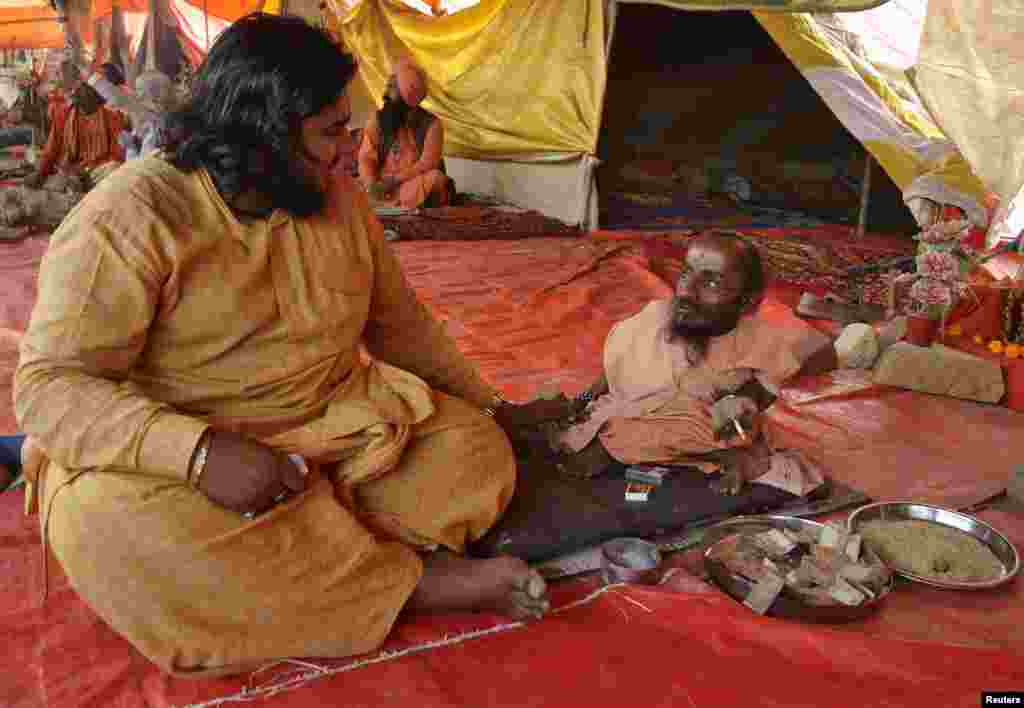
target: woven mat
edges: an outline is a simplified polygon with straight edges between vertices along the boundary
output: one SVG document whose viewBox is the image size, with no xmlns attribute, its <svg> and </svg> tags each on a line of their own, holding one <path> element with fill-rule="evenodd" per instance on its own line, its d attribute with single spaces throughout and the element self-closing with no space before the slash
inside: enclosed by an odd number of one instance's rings
<svg viewBox="0 0 1024 708">
<path fill-rule="evenodd" d="M 433 209 L 421 209 L 412 214 L 394 215 L 379 215 L 385 228 L 397 231 L 401 241 L 422 240 L 449 241 L 510 240 L 542 236 L 572 236 L 581 234 L 580 229 L 534 211 L 515 210 L 504 207 L 478 206 L 455 206 Z"/>
<path fill-rule="evenodd" d="M 812 291 L 820 295 L 830 292 L 844 292 L 849 284 L 844 272 L 849 268 L 914 254 L 917 243 L 910 239 L 868 238 L 857 241 L 847 229 L 839 227 L 824 227 L 804 229 L 716 229 L 737 234 L 751 241 L 758 247 L 766 266 L 774 279 Z M 661 232 L 633 232 L 629 234 L 631 240 L 641 234 L 647 253 L 669 257 L 680 257 L 682 248 L 691 240 L 704 232 L 704 228 Z M 884 304 L 888 287 L 883 272 L 869 274 L 861 278 L 866 303 Z M 600 234 L 604 238 L 617 238 L 614 232 Z"/>
</svg>

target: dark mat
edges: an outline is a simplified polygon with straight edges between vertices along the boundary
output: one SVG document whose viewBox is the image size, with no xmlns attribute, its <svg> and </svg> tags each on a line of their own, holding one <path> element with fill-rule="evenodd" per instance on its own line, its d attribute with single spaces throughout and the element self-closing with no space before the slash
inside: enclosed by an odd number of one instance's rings
<svg viewBox="0 0 1024 708">
<path fill-rule="evenodd" d="M 21 464 L 20 459 L 21 448 L 25 439 L 25 435 L 14 435 L 10 436 L 0 436 L 0 465 L 6 466 L 10 468 L 12 472 L 19 473 Z"/>
<path fill-rule="evenodd" d="M 677 467 L 651 495 L 646 503 L 625 502 L 625 465 L 614 465 L 601 476 L 588 480 L 567 479 L 557 474 L 549 461 L 533 460 L 521 464 L 516 492 L 504 516 L 487 534 L 468 549 L 470 554 L 480 557 L 511 555 L 530 562 L 546 560 L 621 536 L 646 537 L 675 531 L 684 527 L 716 516 L 763 513 L 796 501 L 798 497 L 769 486 L 753 483 L 737 496 L 719 494 L 709 484 L 718 475 L 708 475 L 695 467 Z"/>
</svg>

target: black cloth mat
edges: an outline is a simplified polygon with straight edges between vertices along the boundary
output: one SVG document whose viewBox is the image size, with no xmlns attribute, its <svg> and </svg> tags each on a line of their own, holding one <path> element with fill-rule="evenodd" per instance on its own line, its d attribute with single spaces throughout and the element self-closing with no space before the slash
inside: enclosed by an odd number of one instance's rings
<svg viewBox="0 0 1024 708">
<path fill-rule="evenodd" d="M 680 530 L 684 527 L 716 516 L 764 513 L 783 506 L 800 498 L 776 488 L 756 483 L 747 484 L 739 495 L 731 496 L 718 493 L 708 484 L 719 475 L 708 475 L 697 468 L 685 466 L 672 467 L 673 472 L 651 493 L 646 503 L 627 502 L 624 498 L 626 483 L 624 465 L 614 464 L 603 475 L 587 480 L 570 479 L 559 475 L 550 461 L 535 459 L 520 463 L 517 487 L 506 513 L 487 534 L 468 548 L 469 554 L 479 557 L 510 555 L 531 562 L 547 560 L 620 536 L 648 537 Z"/>
</svg>

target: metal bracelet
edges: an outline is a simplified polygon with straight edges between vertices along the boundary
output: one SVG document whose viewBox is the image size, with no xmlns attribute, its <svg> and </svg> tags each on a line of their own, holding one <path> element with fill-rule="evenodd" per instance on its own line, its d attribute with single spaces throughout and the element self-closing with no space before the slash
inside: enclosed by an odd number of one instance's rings
<svg viewBox="0 0 1024 708">
<path fill-rule="evenodd" d="M 491 406 L 485 407 L 482 410 L 484 414 L 490 417 L 495 417 L 498 408 L 510 404 L 500 393 L 495 392 L 493 395 L 493 401 Z"/>
<path fill-rule="evenodd" d="M 210 433 L 204 432 L 198 444 L 195 456 L 189 470 L 189 480 L 192 487 L 199 490 L 201 478 L 205 470 L 210 444 Z"/>
</svg>

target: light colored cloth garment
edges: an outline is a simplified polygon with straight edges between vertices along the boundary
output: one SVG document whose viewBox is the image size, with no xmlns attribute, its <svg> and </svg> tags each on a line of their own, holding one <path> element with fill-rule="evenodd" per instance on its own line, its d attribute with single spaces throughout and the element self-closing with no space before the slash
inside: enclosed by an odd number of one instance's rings
<svg viewBox="0 0 1024 708">
<path fill-rule="evenodd" d="M 638 315 L 617 324 L 608 335 L 604 350 L 604 369 L 610 392 L 594 400 L 588 409 L 590 419 L 565 431 L 560 442 L 569 449 L 579 452 L 597 436 L 610 455 L 627 464 L 658 463 L 694 464 L 694 456 L 745 444 L 738 436 L 722 441 L 716 440 L 709 407 L 717 397 L 733 391 L 754 378 L 772 392 L 797 373 L 810 356 L 829 343 L 825 336 L 793 317 L 789 321 L 765 320 L 755 316 L 744 317 L 732 332 L 710 340 L 705 356 L 696 367 L 688 362 L 685 345 L 668 337 L 671 300 L 650 302 Z M 821 471 L 812 468 L 795 480 L 791 453 L 772 462 L 772 471 L 756 480 L 803 495 L 822 483 Z"/>
<path fill-rule="evenodd" d="M 56 105 L 46 145 L 41 152 L 37 169 L 42 175 L 48 175 L 58 169 L 78 169 L 89 171 L 106 163 L 124 161 L 124 152 L 117 138 L 124 128 L 124 122 L 120 115 L 104 106 L 100 106 L 94 113 L 86 115 L 72 104 Z"/>
<path fill-rule="evenodd" d="M 75 588 L 111 626 L 167 671 L 195 674 L 238 670 L 256 662 L 296 655 L 344 656 L 369 650 L 382 642 L 423 571 L 415 546 L 438 544 L 457 550 L 484 533 L 508 504 L 515 480 L 514 456 L 502 430 L 479 409 L 492 403 L 494 393 L 414 295 L 361 192 L 350 178 L 337 176 L 330 188 L 327 213 L 300 221 L 277 211 L 266 221 L 240 222 L 223 202 L 205 171 L 185 175 L 155 156 L 129 162 L 93 191 L 54 235 L 40 271 L 39 295 L 15 377 L 15 411 L 24 430 L 39 439 L 51 459 L 40 482 L 44 532 Z M 314 484 L 307 492 L 252 522 L 216 506 L 186 483 L 189 458 L 201 434 L 210 425 L 252 436 L 309 460 Z"/>
<path fill-rule="evenodd" d="M 403 172 L 415 169 L 426 151 L 432 149 L 429 144 L 421 151 L 414 128 L 406 125 L 398 129 L 395 140 L 382 165 L 379 162 L 379 132 L 375 117 L 364 131 L 359 155 L 360 165 L 370 163 L 378 170 L 381 177 L 392 177 L 400 179 Z M 449 201 L 448 186 L 449 178 L 438 168 L 432 168 L 402 181 L 395 194 L 379 203 L 409 209 L 421 207 L 433 194 L 437 206 L 447 206 Z M 440 146 L 436 146 L 437 153 L 440 159 Z M 367 176 L 361 174 L 365 182 Z"/>
<path fill-rule="evenodd" d="M 123 91 L 99 74 L 92 76 L 88 82 L 107 102 L 110 107 L 127 115 L 131 123 L 132 129 L 123 133 L 122 142 L 126 142 L 125 149 L 125 159 L 129 160 L 150 154 L 163 146 L 165 133 L 163 120 L 166 109 L 165 104 L 169 103 L 168 95 L 172 85 L 170 79 L 160 74 L 154 72 L 141 76 L 139 82 L 148 81 L 140 87 L 149 91 L 136 97 Z"/>
</svg>

